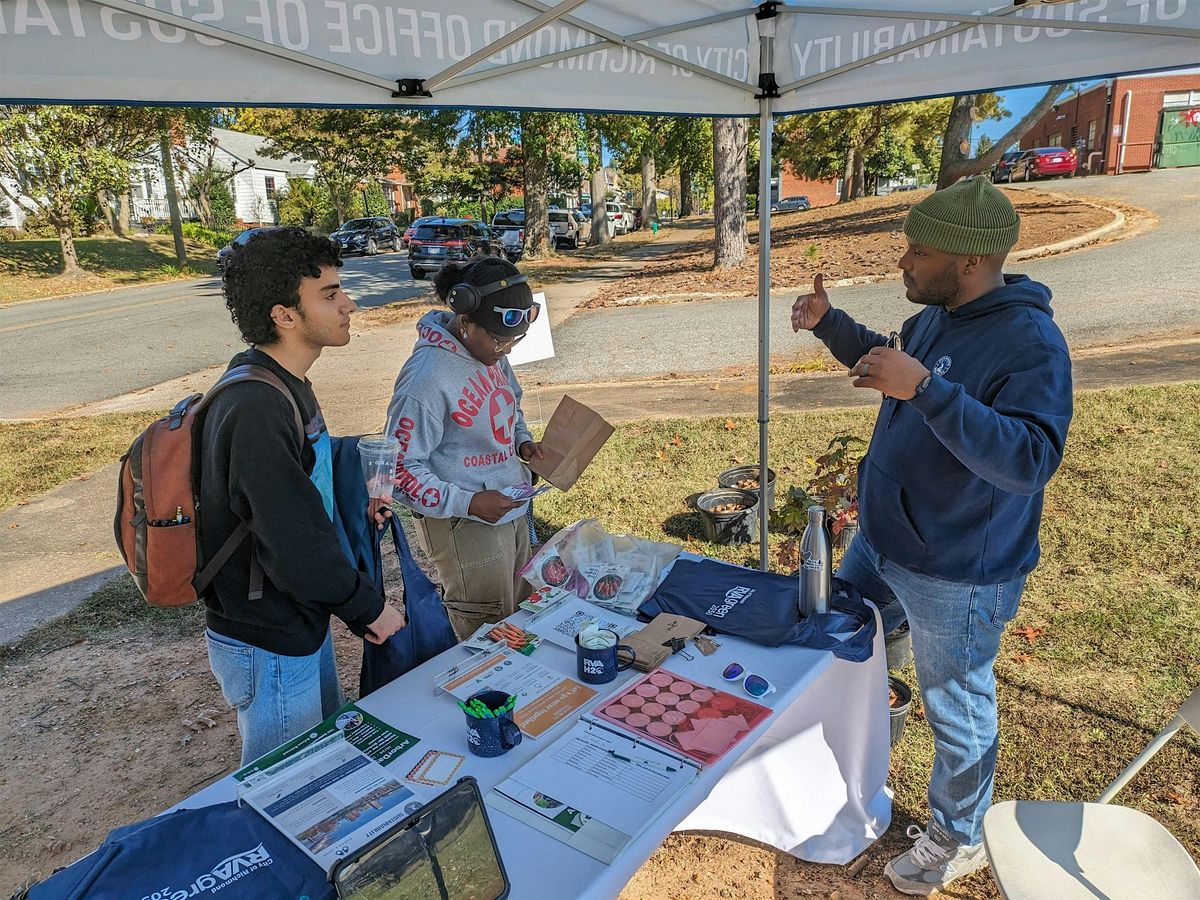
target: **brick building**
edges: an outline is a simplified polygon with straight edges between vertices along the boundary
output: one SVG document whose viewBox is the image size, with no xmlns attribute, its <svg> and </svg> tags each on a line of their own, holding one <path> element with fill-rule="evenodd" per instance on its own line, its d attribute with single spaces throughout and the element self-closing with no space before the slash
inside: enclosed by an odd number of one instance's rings
<svg viewBox="0 0 1200 900">
<path fill-rule="evenodd" d="M 799 196 L 808 196 L 811 207 L 826 206 L 836 204 L 839 200 L 841 185 L 841 178 L 831 178 L 819 180 L 810 180 L 794 172 L 790 164 L 785 162 L 780 169 L 778 194 L 777 199 Z"/>
<path fill-rule="evenodd" d="M 1044 115 L 1021 139 L 1020 149 L 1058 146 L 1077 149 L 1081 171 L 1096 174 L 1147 171 L 1153 168 L 1200 164 L 1200 68 L 1178 72 L 1118 77 L 1106 80 L 1085 91 L 1062 100 Z"/>
</svg>

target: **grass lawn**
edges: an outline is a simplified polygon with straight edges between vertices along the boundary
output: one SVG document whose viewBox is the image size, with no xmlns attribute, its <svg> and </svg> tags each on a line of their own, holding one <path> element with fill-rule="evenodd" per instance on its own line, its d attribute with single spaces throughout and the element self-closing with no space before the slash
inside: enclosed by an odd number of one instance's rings
<svg viewBox="0 0 1200 900">
<path fill-rule="evenodd" d="M 24 422 L 0 423 L 0 511 L 34 498 L 80 475 L 97 470 L 120 457 L 140 431 L 148 424 L 161 416 L 162 412 L 104 414 L 99 416 Z"/>
<path fill-rule="evenodd" d="M 1029 579 L 1017 618 L 1004 637 L 997 668 L 1002 739 L 996 785 L 997 798 L 1091 800 L 1136 755 L 1200 678 L 1200 619 L 1195 612 L 1200 589 L 1200 384 L 1080 393 L 1064 464 L 1046 491 L 1041 564 Z M 719 470 L 756 460 L 756 428 L 751 418 L 668 421 L 622 425 L 577 486 L 567 494 L 551 493 L 537 502 L 546 533 L 582 517 L 596 517 L 609 531 L 684 542 L 694 551 L 739 563 L 756 564 L 756 547 L 719 547 L 698 540 L 701 525 L 684 498 L 714 484 Z M 1194 855 L 1200 855 L 1200 741 L 1185 729 L 1118 798 L 1160 820 Z M 198 625 L 149 610 L 123 579 L 59 622 L 39 630 L 4 655 L 11 659 L 71 640 L 136 629 L 171 631 Z M 847 430 L 868 437 L 874 414 L 863 410 L 834 410 L 776 417 L 772 424 L 777 493 L 808 476 L 810 462 L 833 433 Z M 880 861 L 908 846 L 902 826 L 926 819 L 925 790 L 934 747 L 917 702 L 903 739 L 893 751 L 890 782 L 896 792 L 894 826 L 875 851 Z M 62 430 L 49 432 L 74 448 L 91 441 L 97 449 L 78 464 L 94 468 L 117 448 Z M 968 880 L 959 896 L 997 896 L 986 873 Z M 0 459 L 11 460 L 12 439 L 1 430 Z M 80 434 L 94 435 L 114 428 L 79 422 Z M 45 463 L 47 485 L 60 467 Z M 915 686 L 911 668 L 900 676 Z M 5 486 L 0 497 L 13 496 L 14 487 Z"/>
<path fill-rule="evenodd" d="M 19 300 L 52 296 L 206 275 L 214 271 L 216 251 L 207 245 L 192 241 L 185 241 L 192 271 L 181 274 L 175 269 L 177 263 L 171 236 L 154 234 L 132 238 L 102 237 L 76 239 L 76 246 L 81 266 L 88 272 L 82 279 L 64 279 L 60 274 L 63 262 L 60 244 L 57 239 L 0 241 L 0 306 Z"/>
</svg>

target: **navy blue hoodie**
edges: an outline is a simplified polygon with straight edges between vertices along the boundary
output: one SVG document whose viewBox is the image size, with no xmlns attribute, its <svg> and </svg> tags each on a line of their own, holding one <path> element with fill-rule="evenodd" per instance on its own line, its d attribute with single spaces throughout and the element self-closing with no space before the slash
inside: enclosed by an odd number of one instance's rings
<svg viewBox="0 0 1200 900">
<path fill-rule="evenodd" d="M 858 473 L 861 529 L 877 553 L 915 572 L 954 582 L 985 585 L 1009 581 L 1034 569 L 1039 557 L 1038 531 L 1043 503 L 1043 488 L 1060 464 L 1072 409 L 1071 365 L 1065 340 L 1052 319 L 1049 288 L 1022 276 L 1005 276 L 1005 284 L 950 312 L 932 305 L 906 321 L 901 331 L 905 351 L 923 363 L 934 375 L 925 393 L 907 402 L 884 398 L 871 442 Z M 812 332 L 849 368 L 885 338 L 854 322 L 845 312 L 832 308 Z"/>
</svg>

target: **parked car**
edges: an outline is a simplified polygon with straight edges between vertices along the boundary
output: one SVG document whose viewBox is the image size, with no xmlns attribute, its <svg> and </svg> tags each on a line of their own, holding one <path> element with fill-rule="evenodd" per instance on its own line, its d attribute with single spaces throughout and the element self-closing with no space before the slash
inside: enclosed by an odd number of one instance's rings
<svg viewBox="0 0 1200 900">
<path fill-rule="evenodd" d="M 1010 183 L 1013 179 L 1013 170 L 1016 163 L 1024 155 L 1021 150 L 1005 152 L 992 169 L 991 174 L 991 181 L 994 183 Z"/>
<path fill-rule="evenodd" d="M 349 220 L 329 236 L 340 247 L 342 254 L 357 253 L 374 256 L 383 248 L 399 252 L 402 248 L 402 238 L 400 230 L 390 218 L 381 217 L 367 217 Z"/>
<path fill-rule="evenodd" d="M 493 227 L 524 227 L 526 220 L 525 210 L 522 208 L 515 208 L 498 212 L 494 215 L 491 223 Z"/>
<path fill-rule="evenodd" d="M 491 228 L 476 220 L 455 218 L 437 218 L 418 226 L 410 241 L 409 264 L 412 277 L 420 280 L 428 272 L 438 270 L 448 262 L 465 262 L 478 252 L 495 255 L 503 251 Z"/>
<path fill-rule="evenodd" d="M 1014 181 L 1029 181 L 1035 178 L 1063 176 L 1070 178 L 1074 176 L 1077 166 L 1077 159 L 1074 151 L 1059 147 L 1038 148 L 1025 151 L 1012 167 L 1010 178 Z"/>
<path fill-rule="evenodd" d="M 525 232 L 524 227 L 514 226 L 510 228 L 493 229 L 503 254 L 510 262 L 518 262 L 523 256 Z"/>
<path fill-rule="evenodd" d="M 608 220 L 612 223 L 614 234 L 626 234 L 631 230 L 632 220 L 632 216 L 628 213 L 623 205 L 616 202 L 610 201 L 606 203 L 606 213 Z"/>
<path fill-rule="evenodd" d="M 644 221 L 642 208 L 636 207 L 626 207 L 626 213 L 631 217 L 630 226 L 630 230 L 635 231 L 641 229 Z"/>
<path fill-rule="evenodd" d="M 267 226 L 263 227 L 255 227 L 244 230 L 218 251 L 217 258 L 217 273 L 223 273 L 234 245 L 243 245 L 252 238 L 257 235 L 275 230 L 276 226 Z"/>
<path fill-rule="evenodd" d="M 810 203 L 807 196 L 794 196 L 779 200 L 771 204 L 771 212 L 787 212 L 805 210 L 810 209 Z"/>
<path fill-rule="evenodd" d="M 564 244 L 572 249 L 577 249 L 581 243 L 586 243 L 590 234 L 590 222 L 582 216 L 578 210 L 550 209 L 549 214 L 549 226 L 556 246 Z"/>
<path fill-rule="evenodd" d="M 409 246 L 412 237 L 418 227 L 423 224 L 434 221 L 442 217 L 436 216 L 417 217 L 406 229 L 402 236 L 402 242 L 406 248 Z"/>
</svg>

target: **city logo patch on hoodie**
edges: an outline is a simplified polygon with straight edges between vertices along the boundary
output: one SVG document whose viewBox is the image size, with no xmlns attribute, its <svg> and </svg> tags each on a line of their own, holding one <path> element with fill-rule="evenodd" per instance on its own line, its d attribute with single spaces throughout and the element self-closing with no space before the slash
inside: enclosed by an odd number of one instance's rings
<svg viewBox="0 0 1200 900">
<path fill-rule="evenodd" d="M 948 356 L 941 356 L 936 362 L 933 368 L 933 373 L 938 376 L 943 376 L 950 370 L 952 363 L 952 359 Z"/>
</svg>

